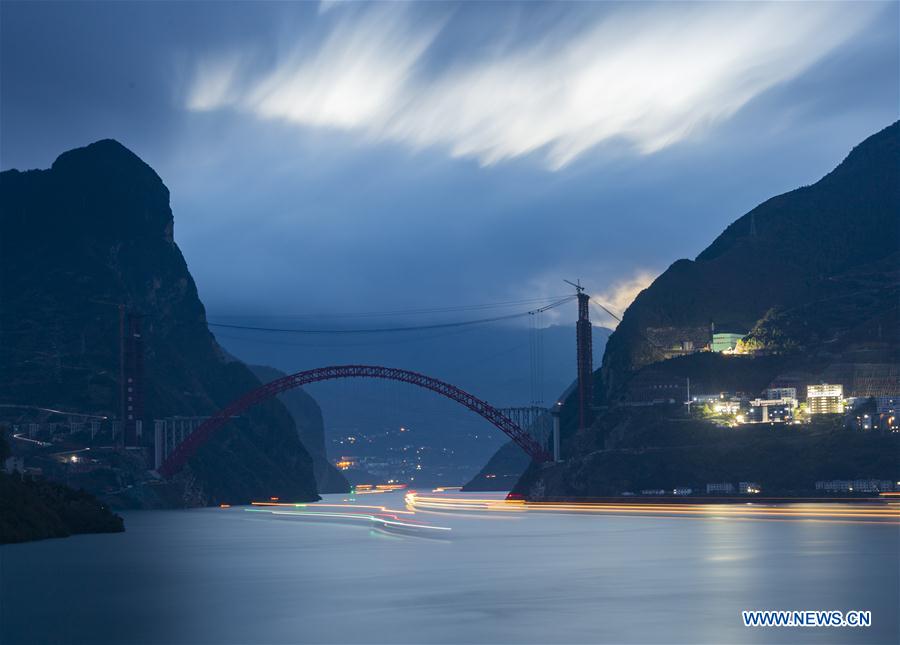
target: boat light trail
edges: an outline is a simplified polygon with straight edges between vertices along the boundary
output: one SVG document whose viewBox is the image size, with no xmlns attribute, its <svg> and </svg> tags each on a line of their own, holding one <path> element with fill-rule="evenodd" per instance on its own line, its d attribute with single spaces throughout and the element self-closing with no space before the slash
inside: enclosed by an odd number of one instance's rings
<svg viewBox="0 0 900 645">
<path fill-rule="evenodd" d="M 377 513 L 352 513 L 344 511 L 320 511 L 304 509 L 284 510 L 272 510 L 264 508 L 245 508 L 244 511 L 248 513 L 268 513 L 272 515 L 288 515 L 296 517 L 323 517 L 333 519 L 361 520 L 373 524 L 378 528 L 395 528 L 427 531 L 448 532 L 452 529 L 447 526 L 441 526 L 405 519 L 401 520 L 395 513 L 409 513 L 409 511 L 392 511 Z M 336 504 L 325 504 L 322 506 L 339 506 Z M 267 504 L 260 504 L 260 506 L 270 506 Z"/>
<path fill-rule="evenodd" d="M 595 514 L 690 517 L 714 519 L 747 519 L 808 520 L 837 522 L 852 521 L 863 521 L 894 525 L 900 524 L 900 507 L 876 503 L 872 505 L 830 504 L 803 504 L 779 506 L 760 505 L 756 503 L 734 504 L 649 503 L 629 503 L 625 502 L 597 503 L 582 502 L 576 503 L 542 502 L 485 498 L 469 498 L 453 496 L 425 496 L 411 492 L 406 494 L 405 501 L 410 510 L 425 512 L 443 512 L 454 511 L 499 513 L 548 512 L 572 514 Z"/>
</svg>

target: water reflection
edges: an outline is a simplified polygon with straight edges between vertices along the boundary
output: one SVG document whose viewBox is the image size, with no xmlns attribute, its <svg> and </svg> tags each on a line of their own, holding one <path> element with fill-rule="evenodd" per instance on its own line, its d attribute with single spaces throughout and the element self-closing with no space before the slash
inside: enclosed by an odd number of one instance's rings
<svg viewBox="0 0 900 645">
<path fill-rule="evenodd" d="M 1 642 L 132 643 L 394 643 L 547 643 L 896 642 L 899 628 L 897 607 L 900 603 L 900 531 L 890 517 L 852 518 L 815 509 L 816 515 L 755 515 L 724 509 L 658 509 L 598 508 L 591 512 L 507 507 L 499 497 L 479 495 L 474 503 L 458 492 L 424 493 L 409 501 L 401 491 L 349 499 L 336 495 L 309 507 L 271 506 L 126 514 L 127 532 L 121 535 L 87 536 L 0 548 L 0 638 Z M 741 623 L 741 609 L 871 609 L 874 625 L 867 629 L 747 629 Z M 386 521 L 409 524 L 408 530 L 394 530 Z M 440 532 L 445 539 L 422 539 L 422 535 Z"/>
</svg>

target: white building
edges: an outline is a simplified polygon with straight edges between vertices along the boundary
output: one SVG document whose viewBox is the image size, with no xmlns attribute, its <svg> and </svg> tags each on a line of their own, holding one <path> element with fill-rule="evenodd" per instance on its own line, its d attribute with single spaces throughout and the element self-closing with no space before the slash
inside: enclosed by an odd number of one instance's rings
<svg viewBox="0 0 900 645">
<path fill-rule="evenodd" d="M 746 421 L 750 423 L 765 423 L 776 422 L 780 423 L 789 421 L 793 418 L 792 405 L 787 399 L 755 399 L 750 402 L 750 407 L 746 416 Z"/>
<path fill-rule="evenodd" d="M 741 408 L 741 401 L 734 399 L 720 399 L 713 404 L 713 410 L 718 414 L 723 414 L 730 415 L 739 413 Z"/>
<path fill-rule="evenodd" d="M 822 414 L 840 414 L 844 412 L 843 399 L 843 386 L 840 384 L 824 384 L 810 385 L 807 388 L 807 411 L 809 415 Z"/>
<path fill-rule="evenodd" d="M 790 403 L 792 408 L 796 408 L 798 401 L 796 388 L 792 387 L 780 387 L 776 388 L 768 388 L 766 391 L 766 400 L 775 400 L 779 399 Z"/>
<path fill-rule="evenodd" d="M 722 482 L 720 483 L 708 483 L 706 486 L 706 494 L 733 494 L 735 489 L 733 484 L 729 482 Z"/>
</svg>

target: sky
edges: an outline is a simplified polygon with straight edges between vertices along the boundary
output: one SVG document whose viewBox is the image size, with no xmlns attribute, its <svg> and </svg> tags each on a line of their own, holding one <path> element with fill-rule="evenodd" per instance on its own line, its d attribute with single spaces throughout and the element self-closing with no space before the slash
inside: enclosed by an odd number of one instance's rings
<svg viewBox="0 0 900 645">
<path fill-rule="evenodd" d="M 553 297 L 571 291 L 561 280 L 579 278 L 590 292 L 622 312 L 636 293 L 678 258 L 696 256 L 733 220 L 771 196 L 814 182 L 840 162 L 854 145 L 898 118 L 900 66 L 898 2 L 815 3 L 322 3 L 4 2 L 0 5 L 0 168 L 47 168 L 60 152 L 104 138 L 118 139 L 151 165 L 170 188 L 176 236 L 211 318 L 394 311 Z M 547 323 L 570 321 L 574 306 L 547 312 Z M 596 310 L 597 322 L 613 323 Z"/>
</svg>

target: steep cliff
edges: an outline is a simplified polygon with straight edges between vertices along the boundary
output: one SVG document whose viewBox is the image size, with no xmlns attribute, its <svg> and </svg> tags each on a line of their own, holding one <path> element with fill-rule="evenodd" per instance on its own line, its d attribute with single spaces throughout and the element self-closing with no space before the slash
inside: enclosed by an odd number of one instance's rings
<svg viewBox="0 0 900 645">
<path fill-rule="evenodd" d="M 149 166 L 116 141 L 105 140 L 62 154 L 48 170 L 14 171 L 0 173 L 0 338 L 0 402 L 33 405 L 115 416 L 118 408 L 118 304 L 143 316 L 145 419 L 209 414 L 260 382 L 247 367 L 222 351 L 207 328 L 204 308 L 180 250 L 174 240 L 174 222 L 166 186 Z M 180 478 L 185 503 L 237 502 L 270 495 L 299 500 L 317 499 L 311 459 L 301 443 L 290 415 L 279 401 L 268 401 L 248 411 L 203 447 Z"/>
<path fill-rule="evenodd" d="M 688 382 L 692 393 L 742 392 L 753 397 L 774 383 L 796 386 L 803 398 L 805 384 L 821 380 L 844 384 L 848 396 L 895 395 L 900 389 L 900 208 L 900 121 L 865 140 L 832 172 L 815 184 L 770 199 L 733 223 L 695 260 L 678 260 L 635 299 L 607 343 L 602 368 L 595 373 L 596 416 L 591 427 L 579 432 L 570 414 L 575 397 L 567 399 L 562 418 L 563 464 L 530 467 L 513 489 L 531 498 L 608 496 L 623 492 L 697 485 L 724 480 L 760 482 L 768 493 L 808 493 L 816 479 L 876 477 L 893 480 L 900 471 L 900 435 L 846 431 L 841 418 L 819 419 L 808 425 L 771 428 L 767 425 L 728 430 L 685 416 Z M 746 355 L 691 351 L 709 340 L 712 324 L 717 330 L 740 331 Z"/>
<path fill-rule="evenodd" d="M 878 341 L 878 324 L 862 328 L 859 313 L 883 318 L 880 341 L 897 342 L 885 338 L 885 327 L 896 318 L 896 263 L 900 244 L 900 177 L 897 170 L 900 157 L 900 121 L 861 142 L 836 169 L 814 184 L 769 199 L 732 223 L 696 260 L 679 259 L 638 296 L 625 313 L 623 321 L 609 340 L 602 366 L 604 393 L 610 401 L 622 397 L 629 378 L 638 368 L 661 359 L 670 342 L 708 340 L 711 324 L 720 330 L 746 333 L 760 325 L 757 335 L 761 341 L 777 333 L 771 321 L 792 318 L 810 329 L 816 324 L 814 313 L 828 308 L 836 316 L 831 329 L 817 329 L 815 338 L 800 332 L 806 348 L 829 341 L 846 331 L 855 331 L 847 340 Z"/>
<path fill-rule="evenodd" d="M 294 389 L 281 394 L 277 397 L 289 411 L 296 425 L 299 437 L 305 448 L 311 454 L 316 482 L 320 493 L 349 493 L 350 485 L 346 478 L 329 462 L 326 452 L 322 412 L 317 402 L 302 389 Z M 251 365 L 250 369 L 259 380 L 266 383 L 286 375 L 285 373 L 272 367 Z"/>
</svg>

